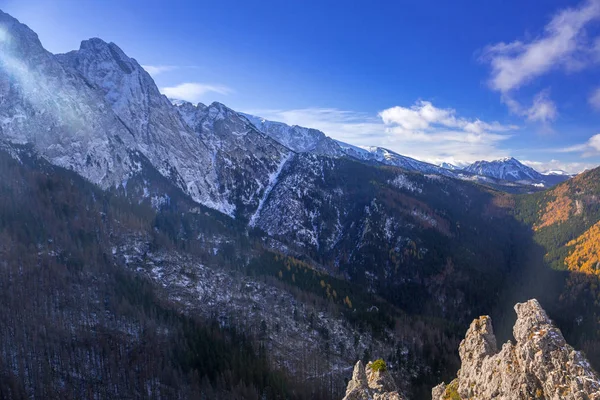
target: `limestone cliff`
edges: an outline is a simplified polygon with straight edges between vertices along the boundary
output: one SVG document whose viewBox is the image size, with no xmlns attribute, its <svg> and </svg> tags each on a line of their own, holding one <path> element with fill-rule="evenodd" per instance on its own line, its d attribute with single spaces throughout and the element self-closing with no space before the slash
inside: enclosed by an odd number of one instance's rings
<svg viewBox="0 0 600 400">
<path fill-rule="evenodd" d="M 516 343 L 509 341 L 498 351 L 490 317 L 483 316 L 473 321 L 458 349 L 462 365 L 456 379 L 447 385 L 442 383 L 432 390 L 432 400 L 489 399 L 509 400 L 532 399 L 600 399 L 600 383 L 598 375 L 591 367 L 581 352 L 576 351 L 567 344 L 560 330 L 556 328 L 536 299 L 515 305 L 515 309 L 518 317 L 513 329 L 513 333 Z"/>
<path fill-rule="evenodd" d="M 347 386 L 346 395 L 343 400 L 404 400 L 398 393 L 396 385 L 385 367 L 385 363 L 380 360 L 379 366 L 370 361 L 365 368 L 361 361 L 357 362 L 354 368 L 353 375 Z"/>
</svg>

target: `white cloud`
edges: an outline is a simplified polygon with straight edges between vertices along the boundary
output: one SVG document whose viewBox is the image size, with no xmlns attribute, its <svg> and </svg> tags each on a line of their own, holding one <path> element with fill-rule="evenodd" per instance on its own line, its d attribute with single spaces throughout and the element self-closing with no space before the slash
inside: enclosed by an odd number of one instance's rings
<svg viewBox="0 0 600 400">
<path fill-rule="evenodd" d="M 541 34 L 530 40 L 522 41 L 518 40 L 508 43 L 503 42 L 487 46 L 483 51 L 480 60 L 491 65 L 491 74 L 488 82 L 491 89 L 501 93 L 502 102 L 506 104 L 511 112 L 533 122 L 541 122 L 548 130 L 548 124 L 558 116 L 556 104 L 549 98 L 549 90 L 543 90 L 536 95 L 531 106 L 525 106 L 515 99 L 515 92 L 522 87 L 553 70 L 560 70 L 571 72 L 583 69 L 600 61 L 600 36 L 591 39 L 586 31 L 590 24 L 600 19 L 600 0 L 586 0 L 578 7 L 563 9 L 554 15 Z M 600 93 L 597 100 L 600 109 Z"/>
<path fill-rule="evenodd" d="M 456 116 L 456 110 L 448 108 L 444 109 L 435 107 L 432 103 L 425 101 L 418 101 L 410 108 L 398 106 L 387 109 L 379 113 L 388 134 L 385 139 L 388 147 L 401 153 L 420 159 L 435 163 L 443 161 L 461 164 L 482 159 L 499 158 L 507 155 L 506 151 L 499 148 L 501 142 L 511 137 L 509 132 L 519 128 L 513 125 L 504 125 L 497 122 L 488 123 L 477 119 L 468 119 Z"/>
<path fill-rule="evenodd" d="M 595 109 L 599 111 L 600 111 L 600 87 L 598 87 L 591 93 L 588 99 L 590 105 Z"/>
<path fill-rule="evenodd" d="M 162 73 L 171 71 L 175 70 L 179 68 L 178 66 L 166 65 L 142 65 L 142 68 L 147 71 L 150 75 L 155 76 L 156 76 Z"/>
<path fill-rule="evenodd" d="M 223 95 L 228 95 L 234 91 L 228 87 L 223 85 L 191 82 L 184 83 L 171 87 L 164 87 L 159 90 L 169 98 L 189 101 L 192 102 L 200 102 L 207 93 L 215 93 Z"/>
<path fill-rule="evenodd" d="M 531 106 L 524 106 L 512 96 L 508 94 L 503 94 L 501 98 L 502 102 L 508 107 L 511 113 L 523 117 L 532 122 L 540 122 L 545 126 L 545 130 L 549 130 L 549 123 L 554 120 L 555 120 L 558 115 L 557 107 L 550 97 L 550 92 L 548 88 L 537 93 L 534 97 Z"/>
<path fill-rule="evenodd" d="M 456 111 L 453 109 L 443 109 L 435 107 L 431 102 L 421 100 L 417 102 L 409 108 L 398 106 L 393 107 L 382 111 L 378 114 L 386 125 L 395 125 L 404 130 L 413 132 L 418 131 L 429 131 L 440 127 L 451 128 L 457 128 L 466 132 L 476 134 L 481 134 L 487 131 L 504 132 L 519 128 L 513 125 L 509 126 L 502 125 L 497 122 L 487 123 L 477 119 L 471 120 L 456 117 Z"/>
<path fill-rule="evenodd" d="M 533 168 L 539 172 L 544 173 L 550 171 L 562 170 L 570 174 L 576 174 L 588 169 L 594 168 L 598 166 L 598 164 L 591 163 L 575 162 L 566 162 L 559 160 L 553 159 L 546 162 L 523 160 L 522 163 Z"/>
<path fill-rule="evenodd" d="M 597 59 L 597 42 L 589 40 L 584 29 L 591 22 L 600 18 L 600 0 L 588 0 L 581 7 L 562 10 L 551 19 L 540 36 L 528 42 L 516 41 L 509 43 L 500 43 L 486 47 L 481 58 L 490 64 L 492 71 L 489 83 L 491 88 L 502 93 L 507 93 L 513 90 L 517 89 L 551 70 L 560 68 L 570 71 L 580 69 L 589 65 Z"/>
<path fill-rule="evenodd" d="M 600 156 L 600 133 L 594 135 L 588 139 L 585 143 L 582 143 L 563 148 L 555 149 L 551 151 L 563 153 L 581 153 L 581 157 L 589 157 Z"/>
<path fill-rule="evenodd" d="M 550 99 L 549 94 L 549 90 L 545 90 L 540 92 L 534 97 L 532 106 L 529 109 L 525 110 L 525 115 L 529 121 L 536 121 L 544 123 L 547 123 L 555 119 L 557 115 L 557 110 L 554 102 Z"/>
<path fill-rule="evenodd" d="M 455 164 L 463 164 L 485 158 L 497 158 L 507 156 L 507 152 L 497 146 L 510 137 L 509 131 L 516 130 L 517 126 L 458 117 L 455 110 L 447 108 L 437 108 L 431 102 L 419 101 L 410 107 L 394 107 L 381 111 L 378 116 L 337 109 L 315 108 L 288 110 L 250 110 L 244 111 L 271 120 L 318 129 L 335 139 L 359 146 L 381 146 L 405 155 L 434 163 L 445 161 Z"/>
</svg>

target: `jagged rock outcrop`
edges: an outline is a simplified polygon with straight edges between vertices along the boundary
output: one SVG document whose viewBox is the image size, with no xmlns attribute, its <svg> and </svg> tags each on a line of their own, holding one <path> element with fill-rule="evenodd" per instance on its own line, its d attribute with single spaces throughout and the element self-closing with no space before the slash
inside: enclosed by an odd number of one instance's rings
<svg viewBox="0 0 600 400">
<path fill-rule="evenodd" d="M 567 344 L 560 330 L 556 328 L 536 299 L 515 305 L 518 318 L 512 330 L 516 343 L 509 341 L 498 351 L 490 317 L 483 316 L 473 321 L 460 345 L 459 352 L 462 364 L 456 379 L 447 385 L 442 384 L 433 389 L 432 396 L 433 400 L 452 399 L 503 399 L 507 400 L 528 399 L 600 399 L 600 379 L 581 352 L 575 350 Z"/>
<path fill-rule="evenodd" d="M 373 368 L 373 363 L 369 362 L 365 368 L 362 361 L 358 361 L 355 365 L 352 378 L 349 382 L 347 387 L 346 394 L 343 400 L 401 400 L 403 399 L 398 392 L 396 385 L 393 380 L 388 371 L 384 369 L 377 369 Z"/>
</svg>

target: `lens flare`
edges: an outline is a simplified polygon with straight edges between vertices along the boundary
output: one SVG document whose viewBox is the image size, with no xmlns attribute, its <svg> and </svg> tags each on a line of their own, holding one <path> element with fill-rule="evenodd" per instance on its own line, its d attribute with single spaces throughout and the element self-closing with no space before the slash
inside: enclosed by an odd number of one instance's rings
<svg viewBox="0 0 600 400">
<path fill-rule="evenodd" d="M 6 29 L 2 26 L 0 26 L 0 43 L 2 43 L 8 41 L 9 36 Z"/>
</svg>

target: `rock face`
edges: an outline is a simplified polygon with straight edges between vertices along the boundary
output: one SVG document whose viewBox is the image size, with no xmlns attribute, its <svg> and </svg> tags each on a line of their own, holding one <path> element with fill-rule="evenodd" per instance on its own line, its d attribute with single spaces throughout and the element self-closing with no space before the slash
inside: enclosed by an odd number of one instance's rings
<svg viewBox="0 0 600 400">
<path fill-rule="evenodd" d="M 283 167 L 294 155 L 291 150 L 258 130 L 244 117 L 220 103 L 215 102 L 207 106 L 200 103 L 196 106 L 184 102 L 176 106 L 179 114 L 207 146 L 210 157 L 213 161 L 219 190 L 224 204 L 228 204 L 229 208 L 225 210 L 229 215 L 251 219 L 275 183 Z"/>
<path fill-rule="evenodd" d="M 442 384 L 433 389 L 432 396 L 433 400 L 452 399 L 503 399 L 507 400 L 528 399 L 600 399 L 600 379 L 583 355 L 568 345 L 559 329 L 555 327 L 536 299 L 515 305 L 518 318 L 513 329 L 516 345 L 509 341 L 498 351 L 490 317 L 484 316 L 474 320 L 460 345 L 459 352 L 462 364 L 457 378 L 448 385 Z"/>
<path fill-rule="evenodd" d="M 373 362 L 369 362 L 365 368 L 362 361 L 358 361 L 354 368 L 353 375 L 347 386 L 346 395 L 343 400 L 400 400 L 404 399 L 399 394 L 396 386 L 392 378 L 386 370 L 373 370 Z"/>
<path fill-rule="evenodd" d="M 542 174 L 529 167 L 512 157 L 509 157 L 492 161 L 478 161 L 464 168 L 464 170 L 473 174 L 499 179 L 516 182 L 544 184 L 549 185 L 553 185 L 568 179 L 569 175 Z"/>
</svg>

